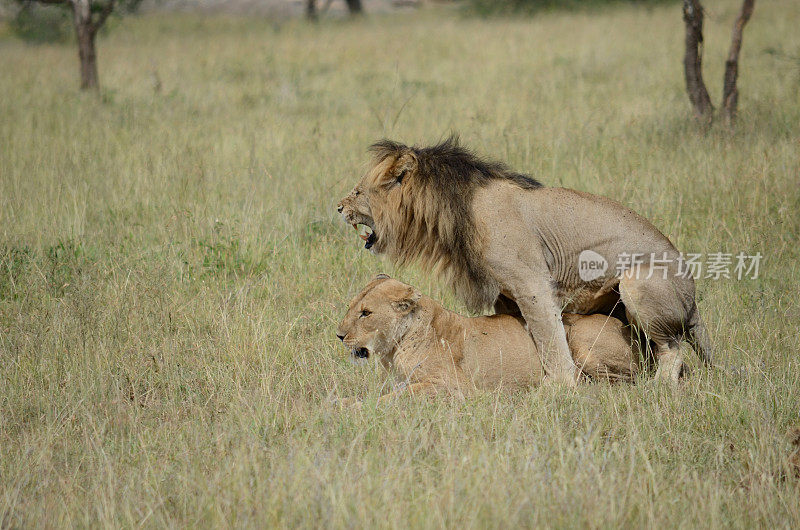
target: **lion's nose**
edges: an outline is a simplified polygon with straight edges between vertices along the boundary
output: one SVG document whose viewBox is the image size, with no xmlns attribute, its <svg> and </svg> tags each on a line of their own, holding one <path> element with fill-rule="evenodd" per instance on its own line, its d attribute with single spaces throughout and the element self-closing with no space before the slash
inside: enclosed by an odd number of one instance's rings
<svg viewBox="0 0 800 530">
<path fill-rule="evenodd" d="M 337 209 L 338 213 L 342 213 L 343 209 L 343 205 L 339 204 L 337 207 Z"/>
<path fill-rule="evenodd" d="M 343 341 L 346 335 L 338 333 L 335 335 L 340 339 L 338 340 Z"/>
</svg>

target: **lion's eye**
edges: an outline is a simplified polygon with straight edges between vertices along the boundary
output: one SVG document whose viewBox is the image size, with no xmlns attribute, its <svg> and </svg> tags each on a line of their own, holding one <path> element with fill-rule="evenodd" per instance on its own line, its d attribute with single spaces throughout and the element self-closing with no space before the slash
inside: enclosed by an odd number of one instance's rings
<svg viewBox="0 0 800 530">
<path fill-rule="evenodd" d="M 396 179 L 397 184 L 401 184 L 408 171 L 409 170 L 405 169 L 398 175 L 397 180 Z"/>
<path fill-rule="evenodd" d="M 359 191 L 361 190 L 355 190 L 354 195 L 355 197 L 359 196 L 361 192 Z"/>
<path fill-rule="evenodd" d="M 360 316 L 361 318 L 369 316 L 371 313 L 371 311 L 365 309 L 361 311 Z"/>
</svg>

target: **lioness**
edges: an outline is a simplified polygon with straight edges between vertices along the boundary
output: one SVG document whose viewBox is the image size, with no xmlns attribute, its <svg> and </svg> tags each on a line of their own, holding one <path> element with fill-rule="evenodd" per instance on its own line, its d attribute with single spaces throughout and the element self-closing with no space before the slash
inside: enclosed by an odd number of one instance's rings
<svg viewBox="0 0 800 530">
<path fill-rule="evenodd" d="M 548 379 L 574 384 L 579 373 L 573 361 L 561 317 L 562 312 L 582 314 L 610 313 L 622 302 L 626 318 L 652 341 L 658 361 L 657 377 L 677 381 L 683 364 L 679 344 L 686 338 L 707 364 L 712 360 L 705 329 L 696 306 L 694 281 L 670 240 L 644 218 L 613 200 L 570 189 L 544 187 L 531 177 L 510 171 L 505 165 L 480 159 L 452 138 L 432 147 L 411 147 L 385 139 L 373 145 L 371 169 L 337 207 L 348 224 L 365 226 L 365 247 L 403 264 L 415 261 L 444 274 L 459 297 L 475 312 L 494 304 L 495 312 L 523 315 Z"/>
<path fill-rule="evenodd" d="M 544 376 L 542 367 L 530 353 L 534 345 L 522 319 L 508 314 L 467 318 L 448 310 L 413 287 L 380 274 L 352 300 L 336 334 L 350 350 L 354 358 L 378 357 L 384 367 L 400 376 L 407 383 L 403 389 L 381 397 L 382 402 L 399 393 L 426 394 L 446 393 L 463 395 L 475 389 L 521 389 L 539 384 Z M 588 377 L 615 380 L 631 380 L 640 368 L 638 350 L 634 349 L 628 328 L 615 318 L 601 315 L 565 315 L 564 319 L 568 344 L 572 351 L 574 361 Z"/>
</svg>

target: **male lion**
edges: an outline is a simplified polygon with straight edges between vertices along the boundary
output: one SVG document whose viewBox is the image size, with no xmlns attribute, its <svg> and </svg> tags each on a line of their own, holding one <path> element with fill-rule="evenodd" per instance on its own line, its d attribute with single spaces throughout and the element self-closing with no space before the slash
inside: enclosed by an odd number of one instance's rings
<svg viewBox="0 0 800 530">
<path fill-rule="evenodd" d="M 352 300 L 336 334 L 350 350 L 355 359 L 376 356 L 385 368 L 398 374 L 407 384 L 402 390 L 380 397 L 382 402 L 399 393 L 426 394 L 446 393 L 464 395 L 475 389 L 492 390 L 496 389 L 513 390 L 537 385 L 544 376 L 542 366 L 530 354 L 533 344 L 521 318 L 508 315 L 498 315 L 467 318 L 445 309 L 437 302 L 410 286 L 380 274 Z M 638 373 L 639 361 L 638 350 L 633 349 L 629 329 L 615 318 L 596 314 L 591 316 L 564 315 L 567 338 L 575 362 L 586 376 L 614 380 L 630 380 Z"/>
<path fill-rule="evenodd" d="M 371 146 L 373 158 L 370 170 L 337 207 L 349 224 L 366 226 L 365 247 L 376 253 L 384 253 L 400 265 L 416 261 L 443 274 L 472 311 L 479 311 L 493 304 L 497 313 L 522 313 L 548 379 L 574 385 L 578 372 L 571 357 L 561 319 L 562 312 L 582 314 L 609 313 L 622 301 L 628 321 L 651 340 L 658 360 L 657 378 L 677 381 L 683 364 L 679 343 L 686 338 L 707 364 L 711 362 L 711 349 L 696 305 L 694 281 L 671 242 L 648 221 L 615 201 L 575 190 L 545 187 L 531 177 L 510 171 L 505 165 L 480 159 L 451 138 L 433 147 L 411 147 L 385 139 Z"/>
</svg>

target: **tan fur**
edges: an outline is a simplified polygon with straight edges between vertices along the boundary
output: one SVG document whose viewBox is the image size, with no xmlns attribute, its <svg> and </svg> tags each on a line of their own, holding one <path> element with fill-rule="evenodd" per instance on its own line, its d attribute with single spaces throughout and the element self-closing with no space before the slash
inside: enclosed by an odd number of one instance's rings
<svg viewBox="0 0 800 530">
<path fill-rule="evenodd" d="M 793 446 L 793 450 L 789 457 L 789 465 L 791 471 L 795 477 L 800 478 L 800 427 L 795 427 L 790 429 L 788 435 Z"/>
<path fill-rule="evenodd" d="M 340 203 L 338 208 L 348 223 L 354 226 L 360 224 L 369 226 L 378 237 L 371 251 L 377 254 L 384 254 L 401 266 L 416 262 L 423 267 L 446 277 L 460 297 L 475 311 L 493 303 L 499 293 L 499 285 L 482 266 L 481 245 L 475 234 L 466 204 L 450 203 L 442 197 L 437 187 L 413 185 L 420 176 L 419 162 L 413 150 L 389 156 L 387 150 L 373 146 L 372 166 L 362 180 Z M 467 187 L 460 192 L 468 195 Z"/>
<path fill-rule="evenodd" d="M 548 378 L 574 385 L 578 372 L 573 361 L 560 315 L 565 311 L 579 314 L 608 313 L 623 304 L 627 318 L 653 342 L 659 362 L 657 377 L 676 381 L 683 365 L 679 344 L 687 338 L 708 364 L 712 357 L 705 330 L 695 304 L 695 285 L 691 276 L 679 270 L 679 252 L 650 222 L 613 200 L 567 189 L 546 187 L 499 164 L 478 159 L 451 139 L 437 146 L 418 148 L 387 141 L 376 144 L 371 169 L 338 207 L 347 222 L 370 226 L 375 234 L 372 250 L 401 264 L 416 262 L 447 277 L 457 295 L 475 312 L 494 303 L 496 310 L 523 315 Z M 602 276 L 587 282 L 579 277 L 579 256 L 586 249 L 597 253 L 609 263 Z M 617 261 L 631 254 L 640 254 L 645 265 L 618 270 Z M 649 269 L 652 258 L 669 260 L 665 270 Z"/>
<path fill-rule="evenodd" d="M 534 345 L 522 319 L 508 315 L 498 315 L 468 318 L 449 311 L 413 287 L 380 274 L 353 299 L 336 333 L 353 354 L 366 351 L 370 357 L 377 357 L 386 369 L 395 373 L 406 385 L 403 389 L 381 398 L 382 402 L 404 391 L 414 394 L 467 394 L 475 390 L 516 390 L 538 385 L 544 376 L 542 367 L 531 354 Z M 630 380 L 637 374 L 639 357 L 633 348 L 629 331 L 615 318 L 598 315 L 587 316 L 566 314 L 569 344 L 576 362 L 587 377 L 614 380 Z"/>
</svg>

